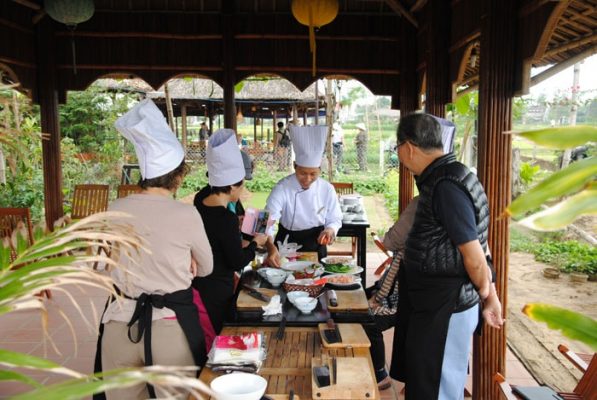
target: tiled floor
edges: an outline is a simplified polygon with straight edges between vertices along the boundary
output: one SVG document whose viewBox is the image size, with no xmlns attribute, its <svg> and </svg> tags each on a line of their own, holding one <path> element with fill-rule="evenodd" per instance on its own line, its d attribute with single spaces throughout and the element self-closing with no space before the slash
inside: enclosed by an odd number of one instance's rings
<svg viewBox="0 0 597 400">
<path fill-rule="evenodd" d="M 83 373 L 92 373 L 96 341 L 95 322 L 103 307 L 106 296 L 97 290 L 88 289 L 84 292 L 74 287 L 70 292 L 80 303 L 80 310 L 89 320 L 92 325 L 88 325 L 63 293 L 53 291 L 53 300 L 48 303 L 48 332 L 55 349 L 49 340 L 43 341 L 41 319 L 39 313 L 29 311 L 0 316 L 0 348 L 22 352 L 47 358 Z M 508 350 L 507 359 L 507 379 L 514 384 L 532 385 L 536 383 L 518 360 Z M 373 272 L 386 256 L 380 253 L 368 253 L 367 283 L 371 284 L 375 279 Z M 0 398 L 6 398 L 14 394 L 22 392 L 28 388 L 25 384 L 0 382 Z M 393 387 L 382 392 L 381 399 L 397 399 L 402 398 L 399 393 L 403 385 L 395 381 Z M 34 372 L 29 375 L 43 384 L 56 382 L 60 377 Z M 386 352 L 388 363 L 391 359 L 391 352 L 393 329 L 385 332 Z M 72 327 L 64 319 L 62 312 L 69 317 Z"/>
</svg>

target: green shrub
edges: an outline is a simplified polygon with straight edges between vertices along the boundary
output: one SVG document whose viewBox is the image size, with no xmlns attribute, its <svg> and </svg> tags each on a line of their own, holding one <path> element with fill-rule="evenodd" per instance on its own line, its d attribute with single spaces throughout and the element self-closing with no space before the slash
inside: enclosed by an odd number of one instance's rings
<svg viewBox="0 0 597 400">
<path fill-rule="evenodd" d="M 566 272 L 581 272 L 589 274 L 597 274 L 597 248 L 574 241 L 561 241 L 562 233 L 543 234 L 538 236 L 534 233 L 522 232 L 514 227 L 510 229 L 510 239 L 511 251 L 517 251 L 529 253 L 534 255 L 535 260 L 549 264 L 558 268 Z"/>
</svg>

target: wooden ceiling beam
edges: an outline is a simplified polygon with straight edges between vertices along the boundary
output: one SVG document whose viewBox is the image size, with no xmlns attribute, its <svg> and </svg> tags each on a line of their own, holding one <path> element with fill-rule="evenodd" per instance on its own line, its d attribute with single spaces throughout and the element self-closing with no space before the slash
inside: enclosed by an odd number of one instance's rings
<svg viewBox="0 0 597 400">
<path fill-rule="evenodd" d="M 172 40 L 221 40 L 223 36 L 220 34 L 177 34 L 150 32 L 103 32 L 81 31 L 63 31 L 55 33 L 57 37 L 72 37 L 113 38 L 142 38 Z M 304 34 L 294 35 L 296 34 L 275 34 L 236 34 L 233 39 L 244 40 L 308 40 L 308 35 Z M 367 36 L 340 36 L 318 35 L 316 40 L 327 41 L 366 41 L 389 42 L 399 42 L 399 37 Z"/>
<path fill-rule="evenodd" d="M 597 46 L 594 46 L 568 59 L 549 68 L 534 76 L 530 80 L 530 86 L 533 86 L 545 80 L 571 66 L 597 53 Z"/>
<path fill-rule="evenodd" d="M 337 68 L 317 67 L 317 72 L 328 74 L 336 74 L 347 75 L 360 74 L 383 75 L 399 75 L 399 71 L 396 69 L 363 69 L 347 68 L 348 69 Z M 301 67 L 271 66 L 245 66 L 237 65 L 234 70 L 241 71 L 277 72 L 311 72 L 311 66 Z"/>
<path fill-rule="evenodd" d="M 407 19 L 415 28 L 418 28 L 418 22 L 415 17 L 411 14 L 409 10 L 406 9 L 399 0 L 385 0 L 385 2 L 393 11 Z"/>
<path fill-rule="evenodd" d="M 561 23 L 558 24 L 558 28 L 562 28 L 564 24 L 581 31 L 587 32 L 588 33 L 592 31 L 592 28 L 590 28 L 576 21 L 566 18 L 562 18 Z"/>
<path fill-rule="evenodd" d="M 36 11 L 40 11 L 42 8 L 41 6 L 33 1 L 29 0 L 13 0 L 13 2 L 17 3 Z"/>
<path fill-rule="evenodd" d="M 127 65 L 123 64 L 116 65 L 98 64 L 81 64 L 77 63 L 77 69 L 86 70 L 92 69 L 103 70 L 113 70 L 121 72 L 129 70 L 134 71 L 144 70 L 149 71 L 165 70 L 182 71 L 190 73 L 198 71 L 217 72 L 222 71 L 222 67 L 216 66 L 207 66 L 191 65 L 187 66 L 179 65 L 132 64 Z M 72 69 L 72 64 L 61 64 L 57 65 L 57 69 Z"/>
<path fill-rule="evenodd" d="M 413 13 L 418 11 L 424 7 L 427 2 L 427 0 L 417 0 L 414 5 L 410 8 L 410 12 Z"/>
<path fill-rule="evenodd" d="M 597 20 L 596 20 L 588 15 L 592 14 L 595 10 L 594 9 L 585 10 L 585 11 L 581 13 L 576 11 L 571 8 L 567 8 L 566 13 L 572 14 L 573 18 L 570 19 L 575 20 L 579 20 L 577 19 L 583 20 L 587 22 L 593 27 L 596 23 L 597 25 Z"/>
<path fill-rule="evenodd" d="M 586 35 L 577 39 L 559 45 L 546 51 L 542 57 L 550 57 L 558 54 L 562 52 L 570 50 L 593 42 L 597 42 L 597 31 L 593 31 L 590 35 Z"/>
<path fill-rule="evenodd" d="M 534 58 L 538 58 L 542 57 L 548 46 L 552 38 L 553 33 L 557 30 L 559 22 L 564 13 L 570 4 L 572 0 L 567 0 L 561 2 L 554 8 L 549 17 L 544 28 L 534 53 Z"/>
<path fill-rule="evenodd" d="M 553 0 L 530 0 L 526 2 L 526 4 L 521 7 L 519 13 L 519 17 L 523 17 L 527 15 L 532 13 L 543 6 L 544 5 L 550 2 L 555 1 Z"/>
<path fill-rule="evenodd" d="M 309 36 L 306 34 L 236 34 L 233 38 L 240 40 L 259 40 L 263 39 L 272 40 L 308 40 Z M 317 34 L 317 40 L 332 41 L 370 41 L 393 42 L 398 42 L 400 38 L 396 37 L 370 36 L 339 36 L 321 35 Z"/>
<path fill-rule="evenodd" d="M 177 40 L 222 40 L 222 34 L 176 34 L 152 32 L 97 32 L 76 30 L 74 31 L 64 31 L 56 32 L 55 36 L 62 37 L 81 37 L 104 38 L 145 38 L 154 39 Z"/>
</svg>

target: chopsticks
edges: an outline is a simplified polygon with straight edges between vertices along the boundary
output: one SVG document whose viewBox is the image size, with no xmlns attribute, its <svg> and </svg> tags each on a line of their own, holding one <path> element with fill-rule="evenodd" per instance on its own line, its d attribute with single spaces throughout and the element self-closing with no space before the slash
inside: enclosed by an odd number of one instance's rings
<svg viewBox="0 0 597 400">
<path fill-rule="evenodd" d="M 282 316 L 282 320 L 280 322 L 278 330 L 276 334 L 276 339 L 278 340 L 282 340 L 284 337 L 284 333 L 286 324 L 286 320 L 285 316 Z"/>
</svg>

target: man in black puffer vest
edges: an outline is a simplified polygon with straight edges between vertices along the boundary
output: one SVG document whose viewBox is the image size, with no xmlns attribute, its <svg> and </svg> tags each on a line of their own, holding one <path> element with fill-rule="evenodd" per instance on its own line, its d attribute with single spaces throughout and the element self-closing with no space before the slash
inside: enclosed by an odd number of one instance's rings
<svg viewBox="0 0 597 400">
<path fill-rule="evenodd" d="M 415 175 L 420 198 L 413 226 L 406 243 L 405 255 L 399 273 L 399 302 L 390 376 L 406 383 L 406 399 L 426 399 L 456 400 L 463 398 L 472 335 L 483 319 L 492 327 L 499 328 L 503 324 L 501 305 L 492 283 L 492 271 L 488 265 L 487 236 L 489 221 L 489 210 L 486 195 L 476 176 L 464 165 L 456 161 L 454 154 L 443 153 L 441 127 L 437 119 L 429 114 L 412 114 L 402 118 L 398 130 L 398 159 Z M 480 303 L 482 303 L 482 320 L 480 316 Z"/>
</svg>

